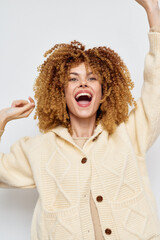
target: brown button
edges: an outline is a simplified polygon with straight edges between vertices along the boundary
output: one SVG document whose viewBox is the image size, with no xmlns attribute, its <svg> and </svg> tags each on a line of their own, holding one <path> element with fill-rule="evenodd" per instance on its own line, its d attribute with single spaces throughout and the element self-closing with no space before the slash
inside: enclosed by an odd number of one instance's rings
<svg viewBox="0 0 160 240">
<path fill-rule="evenodd" d="M 103 197 L 101 196 L 97 196 L 96 200 L 99 202 L 101 202 L 103 199 Z"/>
<path fill-rule="evenodd" d="M 106 230 L 105 228 L 105 233 L 109 235 L 110 235 L 112 231 L 110 230 L 112 229 L 107 228 Z"/>
<path fill-rule="evenodd" d="M 95 141 L 97 138 L 97 136 L 93 138 L 92 141 Z"/>
<path fill-rule="evenodd" d="M 83 158 L 82 158 L 81 162 L 84 163 L 88 162 L 87 161 L 87 158 L 85 157 Z"/>
</svg>

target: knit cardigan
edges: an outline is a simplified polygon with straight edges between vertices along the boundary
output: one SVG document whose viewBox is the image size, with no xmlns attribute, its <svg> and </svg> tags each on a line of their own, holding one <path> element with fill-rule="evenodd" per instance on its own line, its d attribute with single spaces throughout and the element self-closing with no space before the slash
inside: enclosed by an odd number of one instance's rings
<svg viewBox="0 0 160 240">
<path fill-rule="evenodd" d="M 146 166 L 146 153 L 153 144 L 160 134 L 160 33 L 156 32 L 148 32 L 150 47 L 149 52 L 146 54 L 144 68 L 144 80 L 141 92 L 141 96 L 137 101 L 137 108 L 130 111 L 128 121 L 121 123 L 113 134 L 109 135 L 107 131 L 103 129 L 101 123 L 96 127 L 92 136 L 87 140 L 81 149 L 74 141 L 66 128 L 59 126 L 44 134 L 40 133 L 33 137 L 26 136 L 21 138 L 12 145 L 9 153 L 0 153 L 0 187 L 9 188 L 13 187 L 24 188 L 37 188 L 39 195 L 35 208 L 32 221 L 31 232 L 31 240 L 95 240 L 94 231 L 89 202 L 91 191 L 99 216 L 104 239 L 117 240 L 160 240 L 160 222 L 157 215 L 156 202 L 150 186 L 148 174 Z"/>
</svg>

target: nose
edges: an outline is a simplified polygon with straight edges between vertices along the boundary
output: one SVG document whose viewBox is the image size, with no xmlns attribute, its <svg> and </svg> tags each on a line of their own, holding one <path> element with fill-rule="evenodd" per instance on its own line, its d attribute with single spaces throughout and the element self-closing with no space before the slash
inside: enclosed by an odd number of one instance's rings
<svg viewBox="0 0 160 240">
<path fill-rule="evenodd" d="M 87 87 L 88 85 L 84 83 L 80 84 L 80 87 Z"/>
<path fill-rule="evenodd" d="M 83 79 L 80 83 L 80 86 L 78 87 L 88 87 L 88 85 L 86 81 L 84 80 Z"/>
</svg>

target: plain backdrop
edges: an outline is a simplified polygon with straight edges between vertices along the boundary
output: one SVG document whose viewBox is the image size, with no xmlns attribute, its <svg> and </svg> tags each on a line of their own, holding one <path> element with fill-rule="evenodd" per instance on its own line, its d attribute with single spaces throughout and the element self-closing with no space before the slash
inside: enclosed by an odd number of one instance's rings
<svg viewBox="0 0 160 240">
<path fill-rule="evenodd" d="M 136 100 L 140 96 L 143 80 L 144 58 L 149 49 L 149 45 L 148 36 L 149 26 L 145 10 L 134 0 L 83 0 L 79 1 L 73 0 L 61 0 L 57 1 L 53 0 L 0 0 L 0 102 L 0 109 L 11 106 L 12 100 L 23 99 L 28 99 L 29 96 L 34 97 L 33 84 L 37 75 L 37 68 L 45 59 L 43 56 L 44 52 L 58 43 L 69 43 L 70 41 L 77 40 L 81 42 L 88 48 L 96 46 L 106 46 L 115 50 L 121 57 L 126 64 L 130 72 L 132 79 L 135 84 L 132 94 Z M 24 190 L 16 189 L 0 189 L 0 239 L 5 240 L 29 240 L 32 216 L 38 195 L 36 189 L 28 189 Z M 40 132 L 37 126 L 38 120 L 33 119 L 35 109 L 28 118 L 13 120 L 7 124 L 0 145 L 0 151 L 6 153 L 9 151 L 11 145 L 20 138 L 24 136 L 33 136 Z M 158 213 L 160 218 L 160 156 L 160 136 L 149 150 L 146 155 L 147 167 L 152 190 L 157 201 Z"/>
</svg>

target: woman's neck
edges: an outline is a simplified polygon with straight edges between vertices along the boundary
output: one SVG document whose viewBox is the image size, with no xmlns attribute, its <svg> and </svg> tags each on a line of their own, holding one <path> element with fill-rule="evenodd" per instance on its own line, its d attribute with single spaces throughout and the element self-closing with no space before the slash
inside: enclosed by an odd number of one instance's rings
<svg viewBox="0 0 160 240">
<path fill-rule="evenodd" d="M 95 127 L 95 117 L 92 116 L 91 118 L 87 119 L 81 119 L 73 117 L 70 116 L 71 125 L 72 129 L 73 132 L 72 137 L 89 137 L 93 135 Z"/>
</svg>

